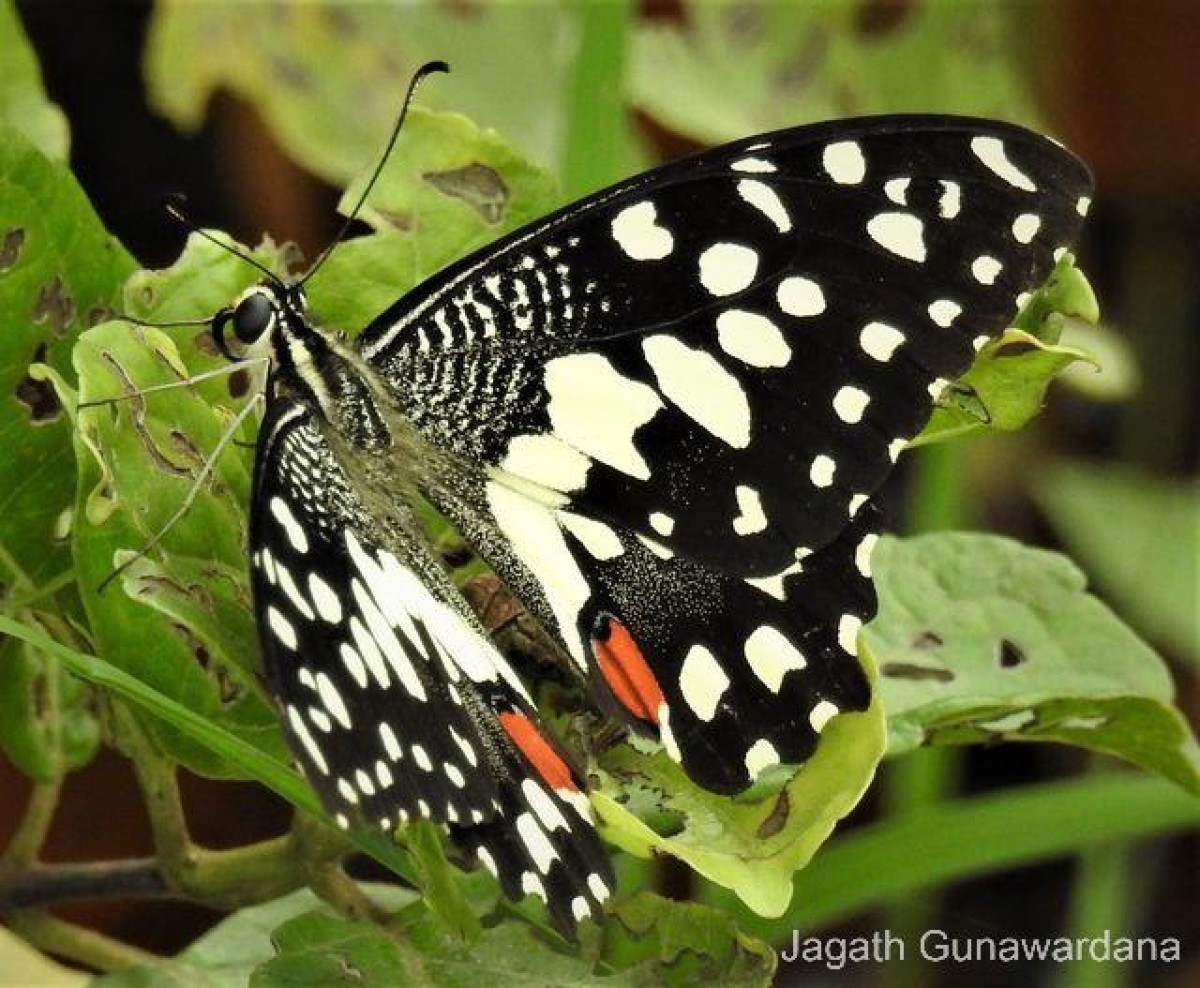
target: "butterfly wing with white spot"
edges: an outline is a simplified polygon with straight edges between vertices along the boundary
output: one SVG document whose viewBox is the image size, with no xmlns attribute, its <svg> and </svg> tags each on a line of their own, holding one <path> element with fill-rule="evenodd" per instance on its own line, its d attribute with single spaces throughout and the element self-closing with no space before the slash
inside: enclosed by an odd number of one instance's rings
<svg viewBox="0 0 1200 988">
<path fill-rule="evenodd" d="M 493 480 L 487 481 L 486 510 L 478 509 L 478 499 L 441 489 L 436 493 L 440 506 L 485 554 L 493 567 L 558 639 L 581 671 L 586 672 L 600 703 L 637 731 L 656 736 L 696 783 L 723 794 L 743 790 L 771 765 L 801 763 L 810 756 L 824 727 L 837 713 L 864 710 L 870 702 L 870 687 L 857 658 L 857 632 L 877 608 L 869 561 L 877 539 L 875 507 L 867 503 L 834 542 L 796 562 L 783 575 L 749 579 L 673 552 L 660 541 L 591 519 Z"/>
<path fill-rule="evenodd" d="M 424 284 L 375 321 L 359 339 L 363 354 L 401 394 L 415 424 L 437 445 L 504 472 L 514 487 L 523 483 L 566 496 L 576 511 L 666 543 L 676 554 L 761 579 L 787 571 L 798 551 L 814 551 L 838 538 L 856 509 L 879 488 L 903 446 L 928 420 L 938 389 L 967 368 L 978 345 L 1007 326 L 1022 295 L 1040 284 L 1077 233 L 1092 188 L 1085 168 L 1059 145 L 1015 126 L 966 118 L 899 116 L 835 122 L 763 135 L 664 166 L 583 200 L 467 258 Z"/>
<path fill-rule="evenodd" d="M 578 775 L 538 726 L 529 696 L 440 568 L 399 517 L 380 509 L 368 514 L 310 411 L 272 398 L 259 438 L 251 537 L 252 580 L 266 670 L 292 749 L 329 812 L 345 827 L 357 822 L 391 831 L 414 816 L 449 824 L 458 844 L 494 870 L 509 895 L 537 894 L 545 900 L 557 926 L 568 932 L 582 916 L 596 915 L 614 882 Z"/>
</svg>

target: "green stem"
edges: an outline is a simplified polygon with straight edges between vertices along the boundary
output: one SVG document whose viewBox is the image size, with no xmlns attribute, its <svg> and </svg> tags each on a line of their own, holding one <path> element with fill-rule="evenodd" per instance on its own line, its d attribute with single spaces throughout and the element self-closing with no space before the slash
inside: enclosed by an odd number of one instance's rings
<svg viewBox="0 0 1200 988">
<path fill-rule="evenodd" d="M 99 971 L 108 972 L 144 965 L 156 965 L 162 958 L 98 933 L 67 922 L 42 912 L 33 910 L 8 913 L 3 917 L 5 924 L 39 950 Z"/>
<path fill-rule="evenodd" d="M 34 784 L 21 823 L 0 860 L 0 875 L 24 867 L 37 860 L 40 851 L 45 842 L 57 808 L 63 781 L 59 778 L 50 782 Z"/>
<path fill-rule="evenodd" d="M 625 76 L 634 6 L 629 0 L 587 0 L 578 6 L 579 47 L 568 89 L 566 112 L 567 129 L 563 169 L 563 184 L 568 200 L 572 201 L 613 181 L 620 176 L 626 156 Z"/>
<path fill-rule="evenodd" d="M 190 838 L 176 773 L 176 766 L 159 751 L 133 716 L 119 703 L 114 703 L 112 721 L 118 747 L 130 761 L 135 772 L 147 811 L 160 864 L 168 882 L 174 885 L 192 867 L 195 848 Z"/>
<path fill-rule="evenodd" d="M 963 446 L 954 444 L 934 444 L 914 451 L 915 465 L 910 501 L 909 529 L 917 533 L 961 528 L 968 524 L 971 514 L 964 481 L 966 455 Z M 884 799 L 889 816 L 898 819 L 942 802 L 955 793 L 961 772 L 961 752 L 948 748 L 930 748 L 911 753 L 888 766 L 885 775 Z M 888 908 L 884 921 L 886 928 L 906 942 L 915 942 L 935 921 L 940 905 L 940 892 L 936 889 L 926 889 L 904 896 Z M 927 978 L 927 972 L 914 952 L 899 963 L 888 965 L 881 975 L 886 988 L 915 988 Z"/>
</svg>

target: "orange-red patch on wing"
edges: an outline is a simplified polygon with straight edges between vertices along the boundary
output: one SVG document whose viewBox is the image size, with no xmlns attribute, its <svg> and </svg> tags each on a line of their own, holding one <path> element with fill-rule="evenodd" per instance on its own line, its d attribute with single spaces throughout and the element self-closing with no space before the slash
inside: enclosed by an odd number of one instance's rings
<svg viewBox="0 0 1200 988">
<path fill-rule="evenodd" d="M 658 711 L 664 700 L 663 694 L 640 648 L 624 624 L 609 615 L 607 622 L 605 637 L 593 636 L 591 645 L 601 673 L 617 701 L 632 715 L 642 720 L 657 725 L 659 721 Z"/>
<path fill-rule="evenodd" d="M 499 714 L 501 725 L 510 738 L 544 782 L 555 790 L 580 791 L 568 765 L 526 715 L 516 712 L 504 712 Z"/>
</svg>

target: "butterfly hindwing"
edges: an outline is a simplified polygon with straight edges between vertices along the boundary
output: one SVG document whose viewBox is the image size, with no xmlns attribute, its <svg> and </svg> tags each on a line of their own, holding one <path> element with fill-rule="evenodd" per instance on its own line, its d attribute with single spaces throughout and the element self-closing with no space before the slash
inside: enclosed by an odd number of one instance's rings
<svg viewBox="0 0 1200 988">
<path fill-rule="evenodd" d="M 572 206 L 473 255 L 423 285 L 375 321 L 360 338 L 362 353 L 404 393 L 414 423 L 436 444 L 567 498 L 578 512 L 666 542 L 674 551 L 724 569 L 764 577 L 789 568 L 797 552 L 814 551 L 838 537 L 854 509 L 879 488 L 901 448 L 925 423 L 940 387 L 967 368 L 978 345 L 1004 328 L 1022 296 L 1046 279 L 1058 250 L 1074 241 L 1091 190 L 1084 167 L 1051 141 L 1007 124 L 949 117 L 889 117 L 841 121 L 752 138 L 656 169 Z"/>
<path fill-rule="evenodd" d="M 251 539 L 253 586 L 267 674 L 292 746 L 308 778 L 340 825 L 365 824 L 390 832 L 414 816 L 449 824 L 460 846 L 495 872 L 508 895 L 538 894 L 563 930 L 598 910 L 613 884 L 609 865 L 594 829 L 581 778 L 539 726 L 528 695 L 427 551 L 408 535 L 399 512 L 366 512 L 361 490 L 351 483 L 314 415 L 303 406 L 275 397 L 260 433 Z"/>
<path fill-rule="evenodd" d="M 866 709 L 871 691 L 857 657 L 856 633 L 877 606 L 869 568 L 878 524 L 872 504 L 865 505 L 834 542 L 796 562 L 783 574 L 761 579 L 743 577 L 675 553 L 660 541 L 593 519 L 492 479 L 483 481 L 487 492 L 472 496 L 435 487 L 437 503 L 554 635 L 580 671 L 589 677 L 600 705 L 640 732 L 656 736 L 696 783 L 723 794 L 741 791 L 773 764 L 799 764 L 811 755 L 823 727 L 836 713 Z"/>
</svg>

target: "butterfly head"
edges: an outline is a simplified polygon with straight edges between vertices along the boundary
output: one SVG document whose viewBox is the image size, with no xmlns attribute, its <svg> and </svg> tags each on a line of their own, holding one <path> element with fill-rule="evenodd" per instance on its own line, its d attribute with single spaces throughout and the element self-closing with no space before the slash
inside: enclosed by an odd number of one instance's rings
<svg viewBox="0 0 1200 988">
<path fill-rule="evenodd" d="M 273 338 L 280 327 L 298 327 L 304 325 L 307 299 L 300 285 L 289 285 L 276 281 L 266 281 L 247 289 L 234 305 L 221 310 L 213 317 L 211 329 L 218 348 L 229 360 L 240 360 L 248 357 L 269 355 Z"/>
</svg>

